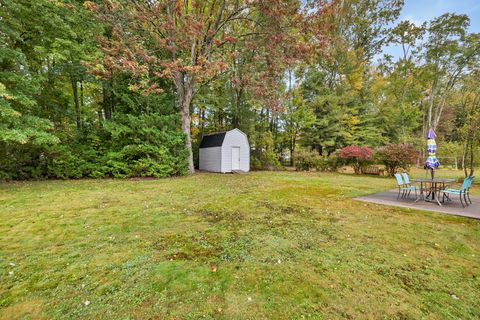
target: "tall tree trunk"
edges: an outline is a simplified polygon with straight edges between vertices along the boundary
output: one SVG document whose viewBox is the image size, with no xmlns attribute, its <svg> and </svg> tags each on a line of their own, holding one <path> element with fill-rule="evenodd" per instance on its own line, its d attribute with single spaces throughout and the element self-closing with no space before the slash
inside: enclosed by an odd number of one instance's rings
<svg viewBox="0 0 480 320">
<path fill-rule="evenodd" d="M 433 81 L 430 94 L 429 101 L 428 113 L 427 124 L 428 126 L 427 131 L 431 128 L 433 127 L 433 118 L 435 93 L 436 93 L 438 81 L 438 75 Z M 436 61 L 435 64 L 435 69 L 437 73 L 438 71 L 438 61 Z M 436 127 L 432 129 L 436 130 Z"/>
<path fill-rule="evenodd" d="M 110 105 L 109 101 L 110 97 L 110 93 L 107 87 L 105 82 L 103 82 L 102 87 L 102 97 L 103 95 L 102 107 L 100 111 L 99 110 L 99 115 L 101 118 L 101 120 L 111 120 Z"/>
<path fill-rule="evenodd" d="M 109 111 L 110 119 L 114 117 L 113 116 L 115 109 L 115 100 L 114 85 L 114 81 L 113 70 L 111 71 L 110 86 L 109 90 L 110 92 L 110 106 Z"/>
<path fill-rule="evenodd" d="M 474 147 L 473 138 L 470 143 L 470 172 L 469 176 L 473 176 L 474 172 Z"/>
<path fill-rule="evenodd" d="M 427 125 L 427 133 L 429 129 L 432 128 L 433 123 L 432 122 L 433 109 L 434 97 L 434 90 L 435 86 L 432 86 L 432 90 L 429 102 L 428 110 Z"/>
<path fill-rule="evenodd" d="M 428 130 L 427 126 L 426 113 L 425 107 L 423 101 L 421 103 L 423 113 L 422 118 L 422 137 L 425 138 L 427 134 Z M 423 154 L 422 155 L 423 157 Z"/>
<path fill-rule="evenodd" d="M 234 127 L 238 128 L 240 125 L 240 119 L 242 103 L 243 89 L 241 86 L 236 92 L 235 94 L 236 96 L 236 102 L 235 100 L 236 105 L 235 114 L 233 124 Z"/>
<path fill-rule="evenodd" d="M 81 128 L 81 120 L 80 107 L 78 91 L 78 84 L 76 80 L 75 80 L 72 75 L 71 80 L 74 104 L 76 117 L 76 124 L 77 130 L 80 130 Z"/>
<path fill-rule="evenodd" d="M 84 106 L 84 94 L 83 85 L 83 81 L 80 81 L 80 106 L 82 110 Z"/>
<path fill-rule="evenodd" d="M 205 116 L 206 111 L 205 108 L 201 108 L 200 111 L 201 124 L 200 137 L 200 142 L 203 138 L 205 133 L 205 124 L 206 114 Z"/>
<path fill-rule="evenodd" d="M 467 164 L 467 157 L 469 145 L 468 138 L 469 138 L 468 135 L 467 136 L 465 139 L 464 146 L 463 144 L 462 161 L 462 167 L 464 171 L 464 174 L 465 178 L 469 176 L 468 175 L 467 169 L 468 171 Z"/>
<path fill-rule="evenodd" d="M 293 166 L 295 165 L 295 158 L 294 160 L 295 154 L 296 139 L 296 135 L 295 133 L 292 137 L 291 141 L 290 152 L 290 165 Z"/>
<path fill-rule="evenodd" d="M 185 146 L 189 153 L 188 158 L 188 170 L 189 174 L 193 174 L 195 171 L 194 166 L 192 146 L 191 131 L 191 124 L 190 107 L 193 96 L 195 83 L 193 78 L 180 72 L 177 72 L 174 77 L 174 80 L 177 90 L 181 116 L 181 125 L 182 131 L 185 135 L 186 139 Z"/>
<path fill-rule="evenodd" d="M 187 88 L 186 93 L 181 101 L 182 101 L 181 106 L 182 131 L 186 137 L 186 147 L 189 152 L 188 159 L 188 170 L 191 175 L 195 172 L 194 166 L 193 155 L 192 145 L 191 132 L 191 125 L 190 106 L 193 94 L 192 88 Z"/>
</svg>

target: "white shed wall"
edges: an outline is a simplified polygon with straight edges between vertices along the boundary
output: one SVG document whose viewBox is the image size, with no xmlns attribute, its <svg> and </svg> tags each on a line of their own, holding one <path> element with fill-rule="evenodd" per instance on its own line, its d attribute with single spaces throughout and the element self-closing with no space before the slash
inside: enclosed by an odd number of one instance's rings
<svg viewBox="0 0 480 320">
<path fill-rule="evenodd" d="M 221 165 L 222 167 L 221 172 L 231 172 L 232 168 L 232 147 L 240 147 L 240 170 L 245 171 L 249 171 L 250 167 L 250 148 L 248 140 L 244 133 L 237 129 L 232 130 L 227 132 L 223 142 L 222 148 Z"/>
<path fill-rule="evenodd" d="M 199 169 L 205 171 L 222 172 L 221 164 L 222 152 L 222 147 L 212 147 L 208 148 L 199 148 Z"/>
</svg>

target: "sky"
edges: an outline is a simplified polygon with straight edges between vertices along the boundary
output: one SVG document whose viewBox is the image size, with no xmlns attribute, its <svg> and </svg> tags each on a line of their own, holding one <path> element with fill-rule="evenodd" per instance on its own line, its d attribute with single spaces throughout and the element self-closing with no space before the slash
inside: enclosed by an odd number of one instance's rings
<svg viewBox="0 0 480 320">
<path fill-rule="evenodd" d="M 445 13 L 450 12 L 460 14 L 466 14 L 471 18 L 469 32 L 480 32 L 480 0 L 405 0 L 405 3 L 398 21 L 407 20 L 419 25 L 425 21 L 428 21 Z M 395 57 L 399 57 L 401 53 L 400 47 L 396 46 L 391 46 L 383 48 L 383 52 L 391 55 Z"/>
</svg>

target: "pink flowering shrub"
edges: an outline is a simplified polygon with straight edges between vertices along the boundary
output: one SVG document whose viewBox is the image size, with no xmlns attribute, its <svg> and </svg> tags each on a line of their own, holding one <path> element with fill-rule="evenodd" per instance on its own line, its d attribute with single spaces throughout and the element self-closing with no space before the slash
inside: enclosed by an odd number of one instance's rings
<svg viewBox="0 0 480 320">
<path fill-rule="evenodd" d="M 373 150 L 367 146 L 361 147 L 352 145 L 345 147 L 340 150 L 339 158 L 343 159 L 346 163 L 352 166 L 356 174 L 362 173 L 362 167 L 366 166 L 367 163 L 372 160 L 373 156 Z"/>
</svg>

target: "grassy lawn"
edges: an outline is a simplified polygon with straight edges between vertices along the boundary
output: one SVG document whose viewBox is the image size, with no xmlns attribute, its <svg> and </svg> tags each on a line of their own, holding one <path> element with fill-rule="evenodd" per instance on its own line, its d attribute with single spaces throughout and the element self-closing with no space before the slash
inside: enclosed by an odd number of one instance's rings
<svg viewBox="0 0 480 320">
<path fill-rule="evenodd" d="M 0 319 L 102 319 L 352 319 L 480 319 L 480 221 L 464 218 L 356 202 L 352 197 L 394 188 L 393 179 L 340 174 L 281 172 L 258 172 L 245 175 L 197 174 L 191 177 L 157 180 L 95 180 L 12 183 L 0 185 Z"/>
</svg>

